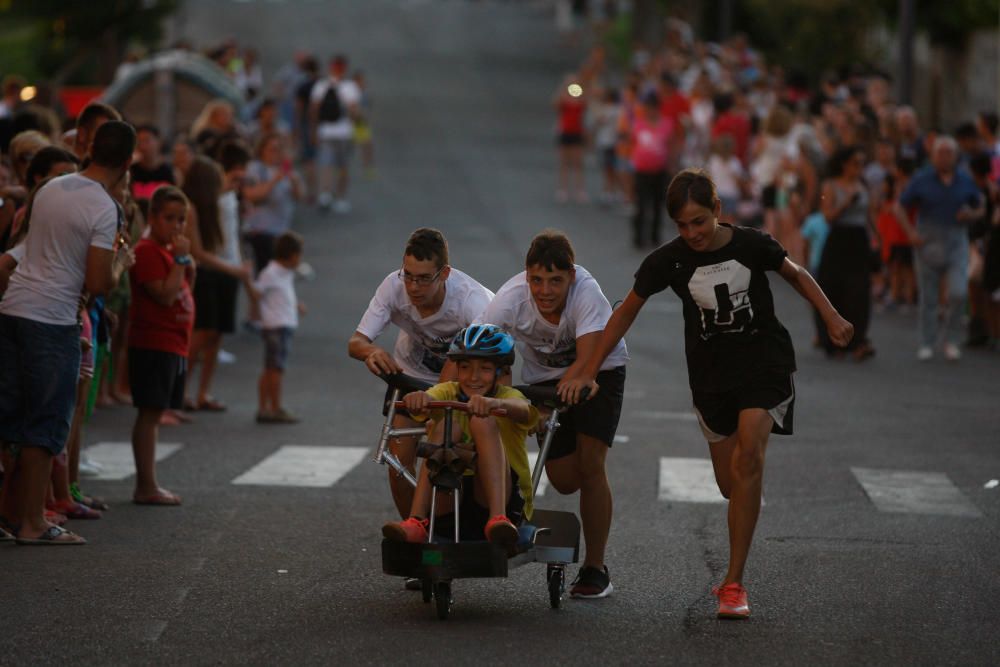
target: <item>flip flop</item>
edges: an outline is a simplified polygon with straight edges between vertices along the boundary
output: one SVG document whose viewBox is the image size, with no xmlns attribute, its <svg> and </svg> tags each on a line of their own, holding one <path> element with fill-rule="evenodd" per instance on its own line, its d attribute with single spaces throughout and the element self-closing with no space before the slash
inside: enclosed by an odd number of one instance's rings
<svg viewBox="0 0 1000 667">
<path fill-rule="evenodd" d="M 137 505 L 156 506 L 177 506 L 182 505 L 180 496 L 167 491 L 162 490 L 153 495 L 145 497 L 133 496 L 133 503 Z"/>
<path fill-rule="evenodd" d="M 57 503 L 49 508 L 64 515 L 69 519 L 79 520 L 81 519 L 92 520 L 102 518 L 102 513 L 81 502 L 74 501 L 61 503 Z"/>
<path fill-rule="evenodd" d="M 60 526 L 64 525 L 67 521 L 67 517 L 63 514 L 46 509 L 44 512 L 44 519 L 48 522 Z"/>
<path fill-rule="evenodd" d="M 212 397 L 207 397 L 200 401 L 197 406 L 197 410 L 201 411 L 216 412 L 223 412 L 227 410 L 227 406 L 221 402 Z"/>
<path fill-rule="evenodd" d="M 84 538 L 58 526 L 53 525 L 36 538 L 27 538 L 17 537 L 15 542 L 19 545 L 32 546 L 52 546 L 75 545 L 83 545 L 87 543 Z"/>
</svg>

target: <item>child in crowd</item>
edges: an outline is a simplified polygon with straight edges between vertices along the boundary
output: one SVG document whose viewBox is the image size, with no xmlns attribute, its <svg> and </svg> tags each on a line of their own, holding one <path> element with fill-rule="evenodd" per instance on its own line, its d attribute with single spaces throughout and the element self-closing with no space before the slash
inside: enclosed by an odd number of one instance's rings
<svg viewBox="0 0 1000 667">
<path fill-rule="evenodd" d="M 153 191 L 149 208 L 148 235 L 135 245 L 136 262 L 130 271 L 131 301 L 129 316 L 129 380 L 134 404 L 138 411 L 132 434 L 132 443 L 137 473 L 133 502 L 144 505 L 180 505 L 182 499 L 177 495 L 158 486 L 155 471 L 155 450 L 160 420 L 164 410 L 181 410 L 187 369 L 188 350 L 194 322 L 194 302 L 191 290 L 196 272 L 191 252 L 191 241 L 183 234 L 189 206 L 184 193 L 174 186 L 162 186 Z"/>
<path fill-rule="evenodd" d="M 281 385 L 291 339 L 298 324 L 298 316 L 306 311 L 304 305 L 297 301 L 294 283 L 297 269 L 301 262 L 303 250 L 303 238 L 292 231 L 287 231 L 275 240 L 273 257 L 260 274 L 255 284 L 255 290 L 261 313 L 262 334 L 265 349 L 264 368 L 258 383 L 258 412 L 256 417 L 257 423 L 294 423 L 300 420 L 284 408 L 282 402 Z"/>
<path fill-rule="evenodd" d="M 417 420 L 427 420 L 428 402 L 467 399 L 471 413 L 456 412 L 454 416 L 452 443 L 473 443 L 477 458 L 476 474 L 463 477 L 459 522 L 460 536 L 465 540 L 486 539 L 509 550 L 516 544 L 518 533 L 516 525 L 532 515 L 532 486 L 525 439 L 540 417 L 538 411 L 518 390 L 500 383 L 500 378 L 515 361 L 514 340 L 511 335 L 490 324 L 471 325 L 458 333 L 448 350 L 448 358 L 457 363 L 457 381 L 439 383 L 427 391 L 409 393 L 404 399 L 407 410 Z M 432 488 L 426 463 L 421 469 L 409 516 L 405 521 L 385 523 L 382 534 L 388 539 L 411 542 L 427 542 Z M 442 535 L 454 535 L 453 502 L 439 498 L 436 506 L 435 533 Z M 438 444 L 443 442 L 443 412 L 434 409 L 431 413 L 435 424 L 430 441 Z M 506 410 L 506 417 L 491 416 L 491 412 L 498 409 Z"/>
<path fill-rule="evenodd" d="M 722 203 L 722 213 L 720 219 L 725 222 L 732 223 L 736 221 L 736 212 L 741 199 L 746 179 L 745 172 L 739 160 L 733 153 L 734 142 L 731 135 L 721 135 L 712 140 L 711 151 L 707 165 L 707 170 L 711 179 L 717 184 L 718 195 Z"/>
<path fill-rule="evenodd" d="M 593 110 L 593 124 L 594 142 L 602 172 L 602 189 L 600 200 L 602 204 L 612 204 L 619 198 L 621 189 L 617 173 L 617 161 L 616 146 L 618 139 L 618 122 L 621 111 L 620 94 L 616 89 L 612 88 L 605 91 L 602 96 L 601 101 Z"/>
<path fill-rule="evenodd" d="M 887 289 L 885 293 L 885 304 L 909 305 L 915 302 L 916 285 L 913 264 L 912 246 L 907 235 L 897 219 L 898 210 L 898 194 L 907 182 L 905 174 L 901 182 L 892 174 L 886 174 L 882 182 L 881 202 L 876 220 L 876 227 L 881 243 L 881 260 L 887 271 Z"/>
</svg>

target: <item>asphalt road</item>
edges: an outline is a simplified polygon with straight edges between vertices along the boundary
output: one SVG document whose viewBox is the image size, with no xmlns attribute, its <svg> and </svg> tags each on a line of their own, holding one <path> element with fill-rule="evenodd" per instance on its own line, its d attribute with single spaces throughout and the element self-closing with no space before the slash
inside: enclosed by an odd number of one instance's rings
<svg viewBox="0 0 1000 667">
<path fill-rule="evenodd" d="M 660 469 L 703 465 L 708 453 L 690 413 L 678 303 L 668 294 L 653 299 L 628 338 L 631 355 L 619 441 L 608 458 L 616 509 L 607 560 L 616 590 L 611 598 L 548 609 L 542 566 L 517 569 L 508 580 L 457 581 L 453 617 L 446 623 L 380 569 L 379 526 L 393 514 L 382 470 L 358 453 L 333 485 L 319 488 L 232 483 L 287 445 L 372 449 L 377 437 L 382 384 L 346 354 L 346 343 L 379 280 L 399 265 L 405 236 L 418 225 L 437 226 L 451 241 L 452 263 L 494 288 L 519 270 L 530 238 L 545 226 L 569 232 L 581 263 L 595 274 L 612 302 L 625 294 L 641 257 L 629 247 L 626 219 L 591 205 L 554 204 L 553 86 L 581 55 L 558 45 L 544 3 L 352 0 L 335 3 L 202 0 L 187 7 L 180 28 L 197 44 L 229 34 L 258 47 L 270 72 L 300 46 L 327 56 L 343 49 L 369 74 L 376 101 L 377 177 L 355 180 L 352 214 L 326 217 L 304 208 L 297 223 L 318 278 L 299 287 L 310 311 L 296 336 L 287 377 L 287 404 L 304 417 L 299 425 L 266 427 L 253 423 L 261 342 L 241 332 L 224 344 L 239 361 L 220 368 L 215 393 L 232 406 L 224 415 L 198 414 L 196 424 L 162 429 L 161 441 L 183 445 L 158 465 L 162 483 L 185 497 L 181 508 L 141 508 L 130 505 L 131 479 L 86 482 L 85 489 L 109 498 L 114 506 L 101 521 L 72 525 L 91 542 L 79 549 L 0 548 L 4 592 L 0 608 L 0 664 L 543 664 L 999 664 L 996 599 L 1000 599 L 1000 489 L 984 486 L 1000 475 L 1000 422 L 996 402 L 1000 353 L 970 353 L 958 364 L 915 362 L 915 315 L 877 315 L 872 334 L 879 355 L 865 365 L 830 362 L 810 348 L 810 312 L 791 290 L 773 282 L 780 317 L 792 333 L 798 352 L 796 435 L 773 438 L 768 454 L 764 508 L 746 576 L 754 617 L 747 623 L 717 622 L 710 587 L 723 576 L 727 552 L 724 504 L 686 501 L 661 480 Z M 87 446 L 128 441 L 133 410 L 99 410 L 85 434 Z M 576 502 L 549 490 L 537 505 L 572 511 Z"/>
</svg>

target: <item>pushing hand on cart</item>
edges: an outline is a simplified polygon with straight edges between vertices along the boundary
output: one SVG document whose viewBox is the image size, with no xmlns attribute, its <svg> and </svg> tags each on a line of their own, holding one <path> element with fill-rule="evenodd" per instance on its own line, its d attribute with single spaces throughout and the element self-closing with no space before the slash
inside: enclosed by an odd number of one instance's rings
<svg viewBox="0 0 1000 667">
<path fill-rule="evenodd" d="M 510 552 L 518 541 L 518 526 L 532 515 L 532 477 L 525 444 L 526 437 L 539 420 L 539 413 L 519 390 L 499 383 L 499 379 L 514 362 L 514 340 L 509 334 L 492 325 L 470 325 L 456 336 L 446 356 L 457 363 L 457 381 L 440 383 L 426 390 L 406 394 L 403 402 L 408 413 L 419 422 L 431 419 L 428 438 L 417 449 L 426 460 L 420 471 L 409 517 L 402 521 L 386 523 L 381 531 L 387 539 L 406 542 L 429 542 L 431 531 L 444 537 L 459 535 L 462 540 L 487 540 Z"/>
</svg>

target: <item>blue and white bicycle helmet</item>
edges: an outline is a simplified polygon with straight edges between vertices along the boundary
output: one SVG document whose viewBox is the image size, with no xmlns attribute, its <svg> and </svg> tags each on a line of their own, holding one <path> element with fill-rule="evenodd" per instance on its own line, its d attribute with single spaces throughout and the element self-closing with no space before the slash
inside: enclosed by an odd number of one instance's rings
<svg viewBox="0 0 1000 667">
<path fill-rule="evenodd" d="M 448 359 L 457 360 L 476 358 L 490 359 L 500 367 L 513 365 L 515 358 L 515 342 L 512 336 L 496 325 L 488 324 L 473 324 L 459 331 L 451 342 L 447 355 Z"/>
</svg>

